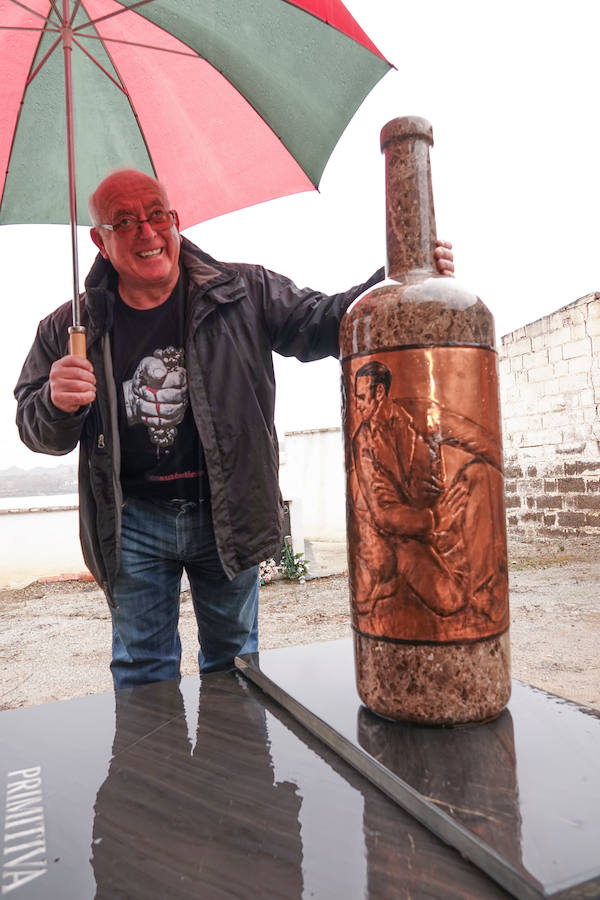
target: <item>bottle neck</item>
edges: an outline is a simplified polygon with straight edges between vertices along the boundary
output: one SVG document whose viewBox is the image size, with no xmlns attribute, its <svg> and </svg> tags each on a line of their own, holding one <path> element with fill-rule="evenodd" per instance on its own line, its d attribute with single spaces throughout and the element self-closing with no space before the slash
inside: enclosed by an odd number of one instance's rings
<svg viewBox="0 0 600 900">
<path fill-rule="evenodd" d="M 436 246 L 436 230 L 429 156 L 429 142 L 421 137 L 411 135 L 403 138 L 390 140 L 384 148 L 386 159 L 386 195 L 387 273 L 389 278 L 400 280 L 411 274 L 433 274 L 437 272 L 434 254 Z"/>
</svg>

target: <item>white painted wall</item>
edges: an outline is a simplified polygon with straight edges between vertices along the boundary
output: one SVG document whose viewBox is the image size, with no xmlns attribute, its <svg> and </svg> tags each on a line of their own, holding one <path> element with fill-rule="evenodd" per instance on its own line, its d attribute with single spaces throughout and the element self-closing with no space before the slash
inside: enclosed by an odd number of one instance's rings
<svg viewBox="0 0 600 900">
<path fill-rule="evenodd" d="M 303 532 L 306 539 L 317 541 L 344 541 L 346 537 L 345 508 L 345 476 L 342 434 L 339 427 L 286 432 L 280 472 L 280 483 L 284 499 L 297 497 L 302 499 Z"/>
</svg>

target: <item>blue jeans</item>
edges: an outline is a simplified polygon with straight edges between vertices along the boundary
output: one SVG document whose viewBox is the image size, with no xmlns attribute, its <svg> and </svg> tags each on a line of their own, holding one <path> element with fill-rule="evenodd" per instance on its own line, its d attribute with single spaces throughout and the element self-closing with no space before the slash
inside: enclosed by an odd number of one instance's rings
<svg viewBox="0 0 600 900">
<path fill-rule="evenodd" d="M 258 566 L 251 567 L 230 580 L 225 575 L 218 556 L 209 504 L 184 501 L 145 501 L 129 498 L 122 509 L 122 548 L 121 565 L 113 594 L 116 607 L 111 609 L 113 625 L 113 656 L 111 666 L 115 690 L 146 683 L 174 679 L 180 676 L 181 644 L 178 627 L 182 570 L 187 571 L 198 628 L 199 650 L 198 657 L 200 672 L 229 668 L 237 654 L 255 652 L 258 648 Z"/>
</svg>

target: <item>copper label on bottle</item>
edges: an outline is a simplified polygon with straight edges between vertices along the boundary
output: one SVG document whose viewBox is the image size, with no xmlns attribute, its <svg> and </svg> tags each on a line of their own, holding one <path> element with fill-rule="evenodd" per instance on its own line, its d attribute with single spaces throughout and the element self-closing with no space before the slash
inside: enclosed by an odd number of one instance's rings
<svg viewBox="0 0 600 900">
<path fill-rule="evenodd" d="M 349 568 L 353 626 L 364 634 L 393 640 L 439 642 L 476 640 L 502 633 L 508 626 L 508 586 L 497 365 L 494 351 L 477 347 L 437 347 L 382 351 L 350 357 L 342 362 L 343 411 L 346 455 Z"/>
</svg>

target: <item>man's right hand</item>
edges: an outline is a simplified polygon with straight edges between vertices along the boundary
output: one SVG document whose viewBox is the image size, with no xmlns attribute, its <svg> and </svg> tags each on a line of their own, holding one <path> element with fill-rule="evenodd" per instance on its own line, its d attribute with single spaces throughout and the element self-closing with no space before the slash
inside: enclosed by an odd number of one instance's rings
<svg viewBox="0 0 600 900">
<path fill-rule="evenodd" d="M 81 407 L 94 401 L 96 396 L 96 381 L 92 365 L 89 360 L 76 356 L 68 355 L 54 362 L 50 370 L 49 376 L 51 399 L 54 405 L 63 412 L 74 413 Z"/>
</svg>

